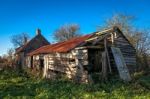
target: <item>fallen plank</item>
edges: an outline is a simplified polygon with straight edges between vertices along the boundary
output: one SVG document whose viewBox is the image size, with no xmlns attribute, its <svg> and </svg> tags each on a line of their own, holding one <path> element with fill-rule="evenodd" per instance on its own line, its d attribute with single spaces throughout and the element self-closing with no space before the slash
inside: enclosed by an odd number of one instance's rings
<svg viewBox="0 0 150 99">
<path fill-rule="evenodd" d="M 114 57 L 117 68 L 119 72 L 120 78 L 125 81 L 131 81 L 131 78 L 127 67 L 123 56 L 119 48 L 113 47 L 111 47 L 112 52 Z"/>
</svg>

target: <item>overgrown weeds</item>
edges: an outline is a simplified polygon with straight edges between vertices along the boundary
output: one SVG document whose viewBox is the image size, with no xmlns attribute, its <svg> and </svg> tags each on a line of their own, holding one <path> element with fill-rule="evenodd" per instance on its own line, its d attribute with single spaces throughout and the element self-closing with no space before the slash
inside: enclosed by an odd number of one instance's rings
<svg viewBox="0 0 150 99">
<path fill-rule="evenodd" d="M 34 77 L 26 72 L 22 72 L 22 73 L 8 69 L 0 72 L 0 98 L 4 98 L 8 99 L 15 98 L 24 98 L 31 99 L 35 98 L 37 99 L 41 98 L 43 99 L 54 98 L 68 99 L 72 98 L 77 99 L 83 98 L 84 99 L 112 99 L 130 99 L 134 98 L 135 99 L 139 99 L 143 98 L 144 99 L 148 99 L 150 96 L 150 75 L 145 75 L 145 73 L 140 73 L 134 74 L 135 78 L 132 82 L 128 83 L 126 83 L 120 80 L 115 77 L 113 78 L 109 78 L 109 80 L 104 82 L 100 82 L 96 84 L 77 84 L 72 82 L 65 79 L 55 80 L 42 79 L 37 77 Z"/>
</svg>

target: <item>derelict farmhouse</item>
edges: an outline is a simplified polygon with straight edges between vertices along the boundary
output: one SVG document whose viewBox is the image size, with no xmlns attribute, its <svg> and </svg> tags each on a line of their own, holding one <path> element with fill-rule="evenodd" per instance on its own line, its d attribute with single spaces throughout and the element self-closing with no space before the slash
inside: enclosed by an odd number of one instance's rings
<svg viewBox="0 0 150 99">
<path fill-rule="evenodd" d="M 41 31 L 38 29 L 36 32 L 36 36 L 25 44 L 25 45 L 16 49 L 16 53 L 18 64 L 23 67 L 27 67 L 33 69 L 42 70 L 43 72 L 43 77 L 47 78 L 54 79 L 59 75 L 64 75 L 68 78 L 72 80 L 74 80 L 78 82 L 93 82 L 92 74 L 97 74 L 102 77 L 100 78 L 104 78 L 109 74 L 117 74 L 123 80 L 128 81 L 132 80 L 130 74 L 134 71 L 136 63 L 136 51 L 135 49 L 128 40 L 122 32 L 118 27 L 112 27 L 112 28 L 101 31 L 96 32 L 79 37 L 77 37 L 70 39 L 66 41 L 59 42 L 54 44 L 50 44 L 42 35 Z"/>
</svg>

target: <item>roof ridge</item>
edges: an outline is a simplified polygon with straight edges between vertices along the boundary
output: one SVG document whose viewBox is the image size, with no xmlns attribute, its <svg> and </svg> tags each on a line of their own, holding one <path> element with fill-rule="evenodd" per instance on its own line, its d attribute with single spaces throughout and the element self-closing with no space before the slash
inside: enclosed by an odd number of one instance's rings
<svg viewBox="0 0 150 99">
<path fill-rule="evenodd" d="M 35 35 L 32 39 L 27 42 L 22 46 L 18 49 L 17 49 L 16 53 L 18 53 L 22 51 L 34 40 L 38 37 L 40 36 L 49 43 L 50 42 L 46 39 L 45 38 L 42 34 L 38 35 Z"/>
</svg>

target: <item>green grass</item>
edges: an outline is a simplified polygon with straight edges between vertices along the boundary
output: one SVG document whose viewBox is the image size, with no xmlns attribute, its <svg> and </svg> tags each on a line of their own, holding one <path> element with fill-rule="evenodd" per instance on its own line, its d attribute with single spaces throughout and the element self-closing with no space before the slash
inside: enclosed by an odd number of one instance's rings
<svg viewBox="0 0 150 99">
<path fill-rule="evenodd" d="M 20 74 L 14 71 L 10 70 L 6 70 L 4 71 L 0 71 L 0 99 L 10 99 L 15 98 L 20 99 L 34 99 L 32 98 L 39 99 L 150 99 L 150 75 L 144 75 L 143 77 L 143 73 L 139 73 L 135 74 L 135 80 L 129 83 L 125 83 L 117 79 L 112 79 L 106 82 L 101 82 L 98 84 L 93 85 L 83 84 L 76 84 L 70 81 L 64 80 L 62 79 L 53 81 L 36 78 L 29 76 L 25 73 Z"/>
</svg>

